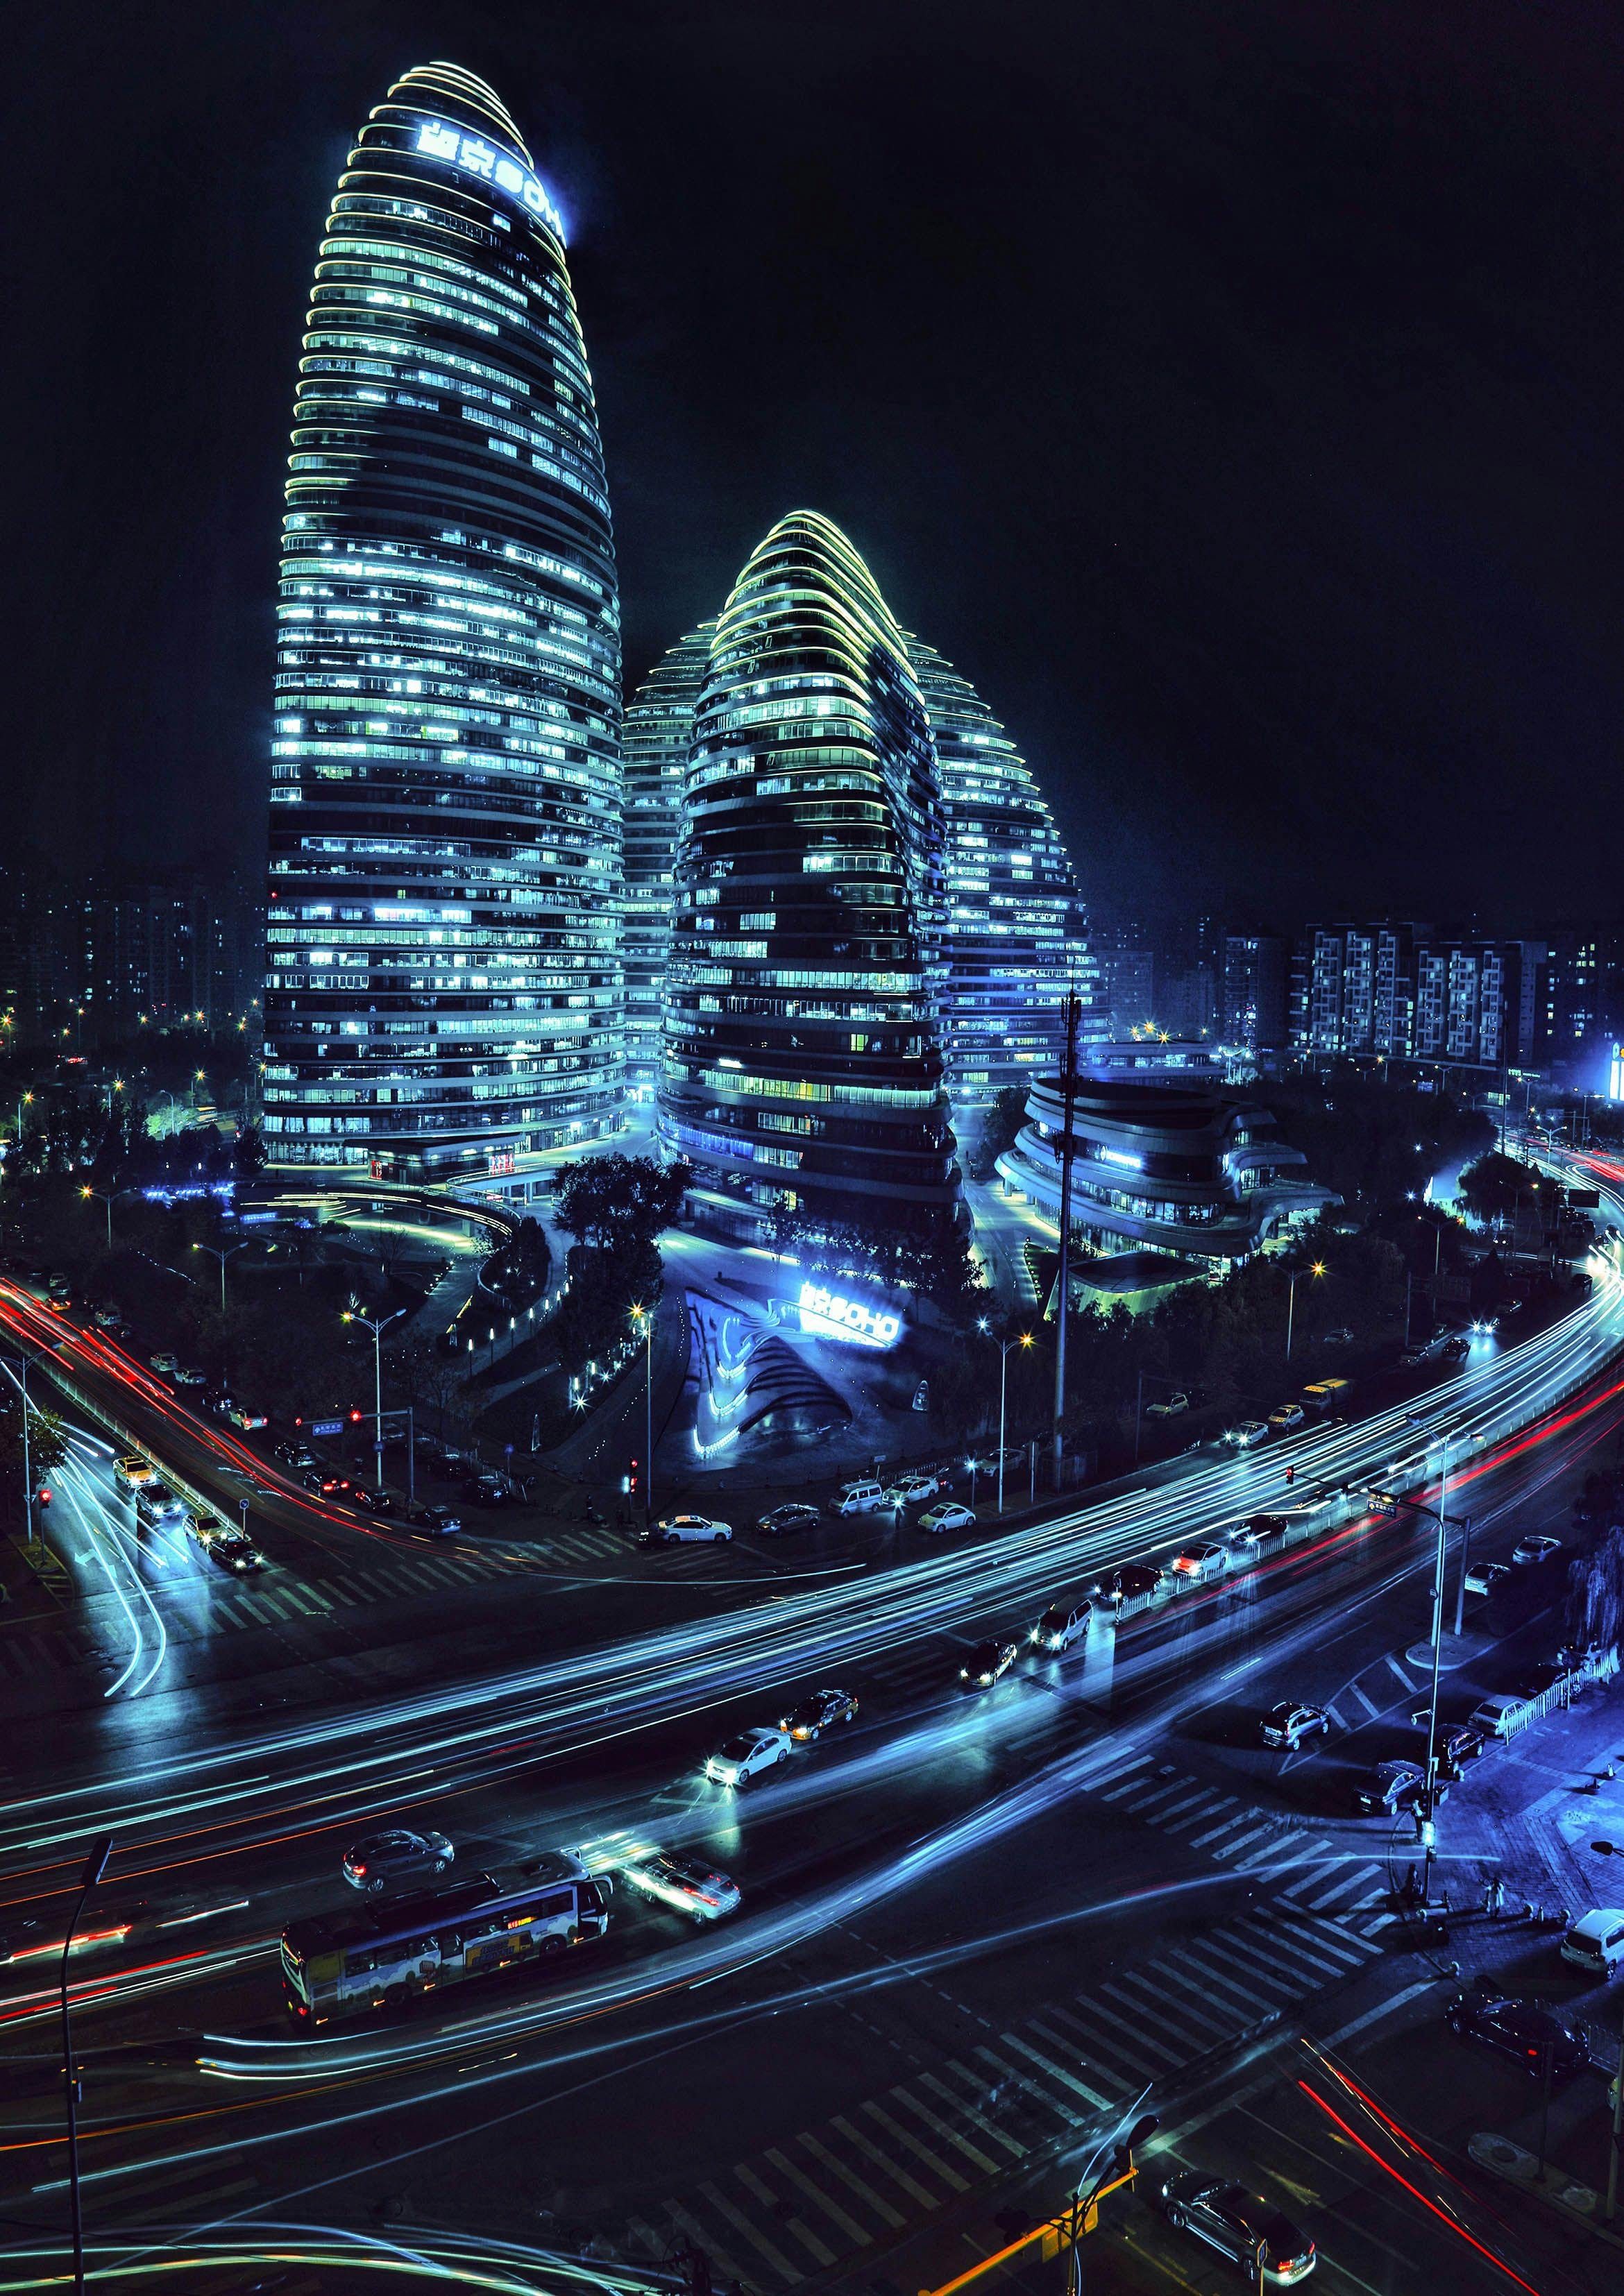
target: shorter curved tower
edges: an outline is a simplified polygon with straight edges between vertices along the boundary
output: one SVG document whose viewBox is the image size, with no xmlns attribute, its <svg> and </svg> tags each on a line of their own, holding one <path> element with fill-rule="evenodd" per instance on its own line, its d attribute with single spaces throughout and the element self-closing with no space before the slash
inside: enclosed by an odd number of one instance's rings
<svg viewBox="0 0 1624 2296">
<path fill-rule="evenodd" d="M 636 1099 L 652 1100 L 661 1072 L 662 996 L 670 941 L 675 859 L 681 823 L 683 788 L 699 694 L 709 667 L 709 645 L 718 624 L 708 619 L 670 648 L 645 679 L 626 711 L 623 728 L 625 907 L 621 949 L 626 999 L 627 1081 Z"/>
<path fill-rule="evenodd" d="M 797 511 L 782 519 L 750 556 L 718 623 L 699 704 L 686 777 L 665 1010 L 665 1058 L 660 1118 L 662 1144 L 695 1168 L 694 1210 L 708 1225 L 742 1239 L 767 1236 L 786 1221 L 810 1235 L 849 1226 L 926 1233 L 955 1220 L 958 1183 L 943 1077 L 935 956 L 940 924 L 942 826 L 934 742 L 906 645 L 867 569 L 841 531 L 818 514 Z"/>
</svg>

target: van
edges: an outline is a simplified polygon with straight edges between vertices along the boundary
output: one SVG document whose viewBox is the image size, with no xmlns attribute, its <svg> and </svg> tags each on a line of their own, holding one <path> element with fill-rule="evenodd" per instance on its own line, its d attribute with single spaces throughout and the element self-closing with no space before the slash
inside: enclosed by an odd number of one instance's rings
<svg viewBox="0 0 1624 2296">
<path fill-rule="evenodd" d="M 1490 1695 L 1480 1702 L 1469 1718 L 1470 1726 L 1487 1738 L 1505 1739 L 1513 1734 L 1529 1718 L 1531 1702 L 1520 1694 L 1507 1693 Z"/>
<path fill-rule="evenodd" d="M 1302 1401 L 1307 1407 L 1319 1413 L 1327 1413 L 1344 1405 L 1351 1392 L 1352 1382 L 1345 1378 L 1328 1378 L 1312 1383 L 1302 1390 Z"/>
<path fill-rule="evenodd" d="M 1562 1957 L 1592 1975 L 1609 1980 L 1624 1956 L 1624 1908 L 1602 1908 L 1590 1911 L 1567 1931 L 1561 1948 Z"/>
<path fill-rule="evenodd" d="M 880 1510 L 888 1504 L 884 1487 L 878 1480 L 865 1480 L 849 1482 L 841 1487 L 835 1504 L 835 1512 L 841 1516 Z"/>
</svg>

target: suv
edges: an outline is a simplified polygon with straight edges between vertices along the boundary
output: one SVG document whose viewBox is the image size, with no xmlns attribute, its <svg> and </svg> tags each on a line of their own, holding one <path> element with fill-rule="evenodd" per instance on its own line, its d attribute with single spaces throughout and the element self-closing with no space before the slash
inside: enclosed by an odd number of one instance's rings
<svg viewBox="0 0 1624 2296">
<path fill-rule="evenodd" d="M 1275 1706 L 1260 1718 L 1259 1734 L 1263 1744 L 1272 1748 L 1295 1751 L 1310 1735 L 1329 1733 L 1329 1718 L 1323 1710 L 1308 1706 L 1286 1702 Z"/>
<path fill-rule="evenodd" d="M 1087 1596 L 1069 1603 L 1051 1604 L 1030 1630 L 1029 1640 L 1040 1649 L 1054 1653 L 1063 1653 L 1078 1640 L 1086 1636 L 1092 1613 L 1092 1603 Z"/>
<path fill-rule="evenodd" d="M 887 1495 L 884 1488 L 879 1481 L 870 1479 L 849 1482 L 841 1487 L 835 1503 L 835 1513 L 843 1516 L 881 1510 L 887 1505 Z"/>
</svg>

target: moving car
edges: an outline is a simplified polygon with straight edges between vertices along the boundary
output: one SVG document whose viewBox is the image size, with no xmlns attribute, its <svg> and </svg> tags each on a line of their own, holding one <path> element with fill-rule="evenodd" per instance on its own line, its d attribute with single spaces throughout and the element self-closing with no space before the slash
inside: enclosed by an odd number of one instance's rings
<svg viewBox="0 0 1624 2296">
<path fill-rule="evenodd" d="M 782 1536 L 814 1528 L 822 1521 L 820 1508 L 808 1503 L 784 1503 L 757 1520 L 758 1532 L 769 1537 Z"/>
<path fill-rule="evenodd" d="M 1092 1603 L 1087 1596 L 1070 1603 L 1061 1603 L 1048 1606 L 1030 1631 L 1029 1639 L 1038 1647 L 1051 1652 L 1064 1652 L 1075 1642 L 1086 1636 L 1092 1613 Z"/>
<path fill-rule="evenodd" d="M 226 1413 L 228 1423 L 242 1431 L 253 1431 L 266 1427 L 268 1423 L 267 1415 L 241 1403 L 233 1402 Z"/>
<path fill-rule="evenodd" d="M 700 1921 L 714 1921 L 738 1909 L 742 1892 L 731 1879 L 701 1861 L 677 1853 L 652 1850 L 626 1861 L 619 1870 L 630 1887 Z"/>
<path fill-rule="evenodd" d="M 137 1487 L 135 1493 L 137 1519 L 143 1521 L 160 1522 L 180 1519 L 185 1513 L 185 1502 L 165 1484 L 154 1479 Z"/>
<path fill-rule="evenodd" d="M 118 1479 L 127 1487 L 133 1488 L 154 1479 L 156 1471 L 152 1462 L 139 1455 L 130 1454 L 119 1457 L 115 1461 L 114 1472 Z"/>
<path fill-rule="evenodd" d="M 1227 1570 L 1234 1558 L 1230 1548 L 1225 1545 L 1211 1543 L 1193 1546 L 1175 1557 L 1172 1569 L 1186 1578 L 1207 1579 L 1221 1575 Z"/>
<path fill-rule="evenodd" d="M 371 1485 L 356 1484 L 348 1491 L 346 1503 L 352 1507 L 376 1515 L 390 1513 L 394 1511 L 394 1500 L 388 1491 Z"/>
<path fill-rule="evenodd" d="M 1316 2268 L 1316 2243 L 1268 2202 L 1235 2183 L 1215 2178 L 1209 2171 L 1192 2170 L 1169 2179 L 1161 2187 L 1161 2205 L 1170 2226 L 1193 2234 L 1238 2266 L 1253 2284 L 1291 2285 L 1305 2278 Z"/>
<path fill-rule="evenodd" d="M 962 1682 L 978 1687 L 989 1686 L 997 1681 L 1013 1662 L 1018 1648 L 1017 1644 L 990 1638 L 975 1645 L 960 1666 L 959 1677 Z"/>
<path fill-rule="evenodd" d="M 755 1726 L 730 1738 L 705 1761 L 705 1775 L 713 1782 L 742 1791 L 762 1774 L 790 1759 L 794 1747 L 789 1734 L 782 1728 Z"/>
<path fill-rule="evenodd" d="M 1510 1565 L 1485 1562 L 1472 1565 L 1467 1571 L 1464 1583 L 1468 1595 L 1486 1596 L 1493 1593 L 1498 1583 L 1510 1575 Z"/>
<path fill-rule="evenodd" d="M 883 1508 L 887 1503 L 885 1489 L 879 1481 L 870 1478 L 849 1482 L 841 1487 L 835 1502 L 835 1512 L 841 1516 L 876 1511 Z"/>
<path fill-rule="evenodd" d="M 301 1480 L 306 1489 L 345 1503 L 351 1498 L 357 1487 L 351 1480 L 336 1471 L 317 1469 L 306 1472 Z"/>
<path fill-rule="evenodd" d="M 1288 1519 L 1281 1515 L 1265 1513 L 1251 1517 L 1246 1523 L 1226 1533 L 1226 1544 L 1237 1554 L 1252 1554 L 1266 1539 L 1284 1535 L 1290 1527 Z"/>
<path fill-rule="evenodd" d="M 1266 1439 L 1272 1429 L 1267 1423 L 1256 1420 L 1247 1420 L 1227 1431 L 1224 1440 L 1236 1448 L 1248 1449 Z"/>
<path fill-rule="evenodd" d="M 1571 1925 L 1564 1937 L 1561 1949 L 1562 1958 L 1591 1974 L 1609 1980 L 1624 1957 L 1624 1909 L 1614 1907 L 1594 1909 Z"/>
<path fill-rule="evenodd" d="M 442 1505 L 419 1504 L 407 1508 L 406 1520 L 411 1526 L 423 1530 L 432 1537 L 447 1538 L 460 1533 L 462 1527 L 461 1520 L 453 1511 Z"/>
<path fill-rule="evenodd" d="M 1190 1398 L 1186 1393 L 1176 1392 L 1145 1407 L 1146 1418 L 1166 1419 L 1183 1414 L 1190 1408 Z"/>
<path fill-rule="evenodd" d="M 1414 1762 L 1398 1759 L 1382 1762 L 1364 1779 L 1357 1783 L 1352 1792 L 1354 1810 L 1360 1815 L 1392 1815 L 1399 1809 L 1412 1807 L 1424 1792 L 1424 1771 Z M 1438 1800 L 1446 1798 L 1448 1786 L 1440 1783 L 1435 1790 Z"/>
<path fill-rule="evenodd" d="M 188 1527 L 211 1562 L 239 1575 L 256 1571 L 265 1567 L 265 1558 L 242 1529 L 226 1527 L 217 1516 L 194 1512 L 188 1516 Z"/>
<path fill-rule="evenodd" d="M 701 1542 L 721 1543 L 731 1540 L 733 1532 L 730 1525 L 724 1521 L 698 1513 L 684 1513 L 657 1521 L 653 1534 L 644 1534 L 651 1543 L 668 1544 Z"/>
<path fill-rule="evenodd" d="M 945 1501 L 925 1511 L 918 1519 L 918 1528 L 925 1532 L 938 1534 L 974 1526 L 978 1517 L 971 1508 L 960 1502 Z"/>
<path fill-rule="evenodd" d="M 1441 1357 L 1448 1360 L 1457 1361 L 1464 1358 L 1469 1352 L 1469 1341 L 1456 1333 L 1441 1342 L 1439 1351 Z"/>
<path fill-rule="evenodd" d="M 1538 1534 L 1523 1538 L 1513 1550 L 1512 1560 L 1515 1565 L 1527 1565 L 1544 1562 L 1562 1550 L 1563 1541 L 1552 1536 Z"/>
<path fill-rule="evenodd" d="M 939 1480 L 935 1475 L 915 1471 L 898 1477 L 887 1492 L 887 1502 L 897 1505 L 913 1505 L 936 1496 L 939 1488 Z"/>
<path fill-rule="evenodd" d="M 301 1441 L 289 1441 L 278 1444 L 275 1449 L 274 1456 L 278 1462 L 287 1467 L 297 1470 L 316 1468 L 318 1464 L 315 1454 Z"/>
<path fill-rule="evenodd" d="M 801 1701 L 781 1719 L 778 1727 L 799 1743 L 816 1741 L 824 1728 L 855 1720 L 859 1704 L 853 1693 L 839 1688 L 818 1690 Z"/>
<path fill-rule="evenodd" d="M 1479 2042 L 1520 2062 L 1532 2078 L 1543 2078 L 1548 2050 L 1550 2070 L 1554 2078 L 1565 2079 L 1589 2069 L 1592 2061 L 1587 2045 L 1554 2013 L 1532 2002 L 1487 1990 L 1461 1993 L 1447 2005 L 1444 2014 L 1448 2029 L 1460 2038 Z"/>
<path fill-rule="evenodd" d="M 1323 1710 L 1308 1706 L 1284 1702 L 1275 1706 L 1260 1718 L 1259 1734 L 1265 1745 L 1294 1751 L 1306 1739 L 1316 1734 L 1329 1734 L 1329 1718 Z"/>
<path fill-rule="evenodd" d="M 352 1887 L 369 1894 L 380 1894 L 392 1884 L 420 1882 L 427 1876 L 444 1874 L 455 1857 L 454 1846 L 445 1835 L 437 1832 L 421 1833 L 403 1829 L 390 1829 L 362 1838 L 345 1850 L 341 1863 L 342 1879 Z"/>
<path fill-rule="evenodd" d="M 1292 1430 L 1303 1424 L 1307 1414 L 1301 1403 L 1291 1402 L 1275 1408 L 1268 1415 L 1268 1423 L 1270 1426 L 1283 1430 Z"/>
</svg>

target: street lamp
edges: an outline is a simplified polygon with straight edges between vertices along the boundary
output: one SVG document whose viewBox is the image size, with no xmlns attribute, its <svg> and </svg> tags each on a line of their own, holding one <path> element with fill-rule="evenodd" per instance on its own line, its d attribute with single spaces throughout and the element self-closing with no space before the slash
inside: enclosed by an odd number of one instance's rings
<svg viewBox="0 0 1624 2296">
<path fill-rule="evenodd" d="M 652 1475 L 653 1472 L 652 1346 L 654 1318 L 652 1310 L 635 1303 L 630 1311 L 633 1321 L 640 1329 L 645 1346 L 645 1463 L 644 1503 L 645 1529 L 652 1529 L 653 1521 Z"/>
<path fill-rule="evenodd" d="M 1004 1482 L 1005 1473 L 1006 1374 L 1008 1354 L 1015 1348 L 1029 1350 L 1034 1343 L 1031 1333 L 1023 1332 L 1005 1341 L 993 1341 L 999 1349 L 1001 1360 L 1000 1368 L 999 1440 L 997 1470 L 997 1510 L 1001 1516 L 1004 1509 Z M 986 1318 L 978 1319 L 978 1327 L 985 1335 L 991 1336 L 990 1326 Z"/>
<path fill-rule="evenodd" d="M 82 1199 L 100 1201 L 105 1206 L 107 1246 L 111 1250 L 112 1244 L 111 1211 L 113 1204 L 118 1198 L 128 1191 L 119 1190 L 106 1192 L 97 1191 L 86 1185 L 80 1191 Z"/>
<path fill-rule="evenodd" d="M 79 2098 L 79 2083 L 73 2058 L 69 1988 L 69 1963 L 74 1932 L 88 1897 L 101 1881 L 113 1849 L 112 1837 L 100 1837 L 93 1842 L 81 1874 L 78 1895 L 67 1927 L 61 1960 L 60 1989 L 67 2130 L 69 2145 L 70 2202 L 76 2296 L 84 2296 L 85 2284 L 84 2245 L 77 2132 L 77 2110 Z"/>
<path fill-rule="evenodd" d="M 367 1316 L 358 1309 L 345 1311 L 342 1319 L 347 1322 L 358 1321 L 371 1332 L 373 1339 L 375 1382 L 374 1453 L 375 1483 L 381 1488 L 383 1481 L 381 1423 L 381 1339 L 382 1331 L 410 1310 L 403 1307 L 390 1316 L 379 1320 Z"/>
<path fill-rule="evenodd" d="M 246 1239 L 242 1242 L 225 1248 L 210 1246 L 201 1242 L 193 1242 L 191 1248 L 194 1251 L 203 1251 L 217 1259 L 220 1270 L 220 1306 L 223 1313 L 226 1307 L 226 1263 L 229 1257 L 247 1247 L 254 1239 Z"/>
<path fill-rule="evenodd" d="M 1295 1287 L 1300 1275 L 1305 1271 L 1316 1278 L 1323 1277 L 1326 1271 L 1325 1263 L 1316 1261 L 1306 1271 L 1296 1267 L 1291 1274 L 1288 1300 L 1288 1316 L 1285 1343 L 1285 1361 L 1290 1362 L 1292 1348 Z"/>
<path fill-rule="evenodd" d="M 21 1439 L 24 1492 L 25 1525 L 29 1545 L 34 1541 L 34 1505 L 29 1446 L 29 1406 L 27 1385 L 29 1358 L 25 1356 L 14 1357 L 7 1356 L 0 1357 L 0 1361 L 18 1365 L 21 1375 L 20 1386 L 21 1403 Z"/>
<path fill-rule="evenodd" d="M 1434 1507 L 1404 1495 L 1382 1489 L 1372 1490 L 1371 1498 L 1390 1508 L 1403 1506 L 1436 1522 L 1437 1531 L 1432 1581 L 1431 1673 L 1427 1756 L 1423 1789 L 1417 1812 L 1423 1853 L 1422 1905 L 1428 1906 L 1431 1874 L 1436 1850 L 1435 1822 L 1438 1796 L 1438 1710 L 1441 1666 L 1442 1617 L 1445 1586 L 1447 1525 L 1446 1500 L 1448 1466 L 1448 1449 L 1456 1431 L 1450 1428 L 1442 1432 L 1443 1456 L 1438 1505 Z M 1462 1571 L 1455 1633 L 1460 1634 L 1461 1606 L 1464 1602 L 1465 1544 L 1470 1524 L 1464 1526 Z"/>
</svg>

